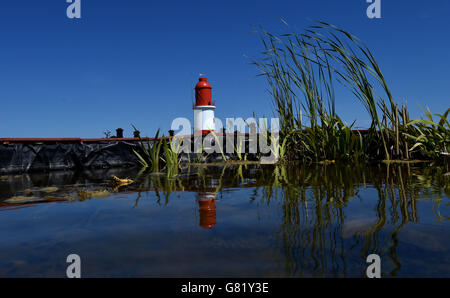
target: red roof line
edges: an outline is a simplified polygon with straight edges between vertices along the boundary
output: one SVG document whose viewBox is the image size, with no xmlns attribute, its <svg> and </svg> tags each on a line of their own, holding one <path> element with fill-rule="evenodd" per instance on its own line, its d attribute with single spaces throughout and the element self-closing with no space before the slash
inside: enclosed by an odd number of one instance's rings
<svg viewBox="0 0 450 298">
<path fill-rule="evenodd" d="M 84 139 L 80 138 L 0 138 L 0 143 L 8 144 L 9 143 L 34 143 L 43 142 L 41 143 L 50 142 L 72 143 L 74 142 L 82 143 L 97 142 L 125 141 L 152 141 L 156 138 L 143 137 L 145 138 L 88 138 Z M 368 133 L 368 130 L 352 130 L 352 132 L 358 132 L 362 134 Z M 233 135 L 236 133 L 216 133 L 216 135 Z M 251 134 L 247 133 L 242 133 L 238 132 L 237 135 L 243 135 L 247 136 Z M 184 135 L 182 136 L 175 136 L 178 137 L 191 137 L 195 135 Z M 172 138 L 168 136 L 166 137 L 161 137 L 157 139 L 167 139 Z"/>
</svg>

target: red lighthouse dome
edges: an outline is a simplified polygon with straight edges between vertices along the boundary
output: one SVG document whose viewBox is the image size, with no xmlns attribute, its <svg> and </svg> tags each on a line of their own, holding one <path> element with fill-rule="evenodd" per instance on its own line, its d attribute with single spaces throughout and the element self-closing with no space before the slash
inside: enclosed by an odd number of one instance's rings
<svg viewBox="0 0 450 298">
<path fill-rule="evenodd" d="M 195 87 L 196 106 L 213 106 L 212 99 L 212 94 L 211 90 L 212 88 L 210 84 L 208 82 L 206 77 L 201 77 L 200 76 L 199 81 Z"/>
</svg>

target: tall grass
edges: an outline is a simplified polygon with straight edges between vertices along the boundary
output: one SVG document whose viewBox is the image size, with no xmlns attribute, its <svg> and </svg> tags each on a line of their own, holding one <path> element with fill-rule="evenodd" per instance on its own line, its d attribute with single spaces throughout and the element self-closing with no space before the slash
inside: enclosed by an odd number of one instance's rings
<svg viewBox="0 0 450 298">
<path fill-rule="evenodd" d="M 140 140 L 140 145 L 141 153 L 133 150 L 143 168 L 155 172 L 161 171 L 161 166 L 164 166 L 167 172 L 168 176 L 172 177 L 178 174 L 180 159 L 179 155 L 181 150 L 182 139 L 176 138 L 167 138 L 163 137 L 159 138 L 159 129 L 152 140 L 148 139 L 146 141 Z"/>
<path fill-rule="evenodd" d="M 180 158 L 179 157 L 181 146 L 183 140 L 179 138 L 172 138 L 170 139 L 164 139 L 163 142 L 163 149 L 164 157 L 162 158 L 166 165 L 167 170 L 167 174 L 171 177 L 178 175 L 179 171 Z"/>
<path fill-rule="evenodd" d="M 413 152 L 417 150 L 426 156 L 437 158 L 449 153 L 450 135 L 450 126 L 447 118 L 450 111 L 450 107 L 443 115 L 437 114 L 439 122 L 435 122 L 431 113 L 428 109 L 424 111 L 427 119 L 421 119 L 410 121 L 407 125 L 412 128 L 412 133 L 405 135 L 410 139 L 412 139 L 415 144 L 409 151 Z"/>
<path fill-rule="evenodd" d="M 291 33 L 275 35 L 261 28 L 260 35 L 264 48 L 262 58 L 253 62 L 259 69 L 268 82 L 275 110 L 280 119 L 281 137 L 287 138 L 288 158 L 313 161 L 326 160 L 357 160 L 408 159 L 415 156 L 437 157 L 425 148 L 436 146 L 447 153 L 448 133 L 447 113 L 441 116 L 440 124 L 430 124 L 430 119 L 410 122 L 406 106 L 400 110 L 394 100 L 385 78 L 372 52 L 355 36 L 333 25 L 320 21 L 318 24 L 310 27 L 303 33 Z M 367 134 L 363 136 L 353 129 L 355 123 L 347 125 L 336 113 L 335 85 L 345 86 L 364 107 L 371 119 Z M 438 132 L 440 136 L 432 142 L 428 141 L 427 146 L 418 144 L 426 135 L 430 136 Z"/>
<path fill-rule="evenodd" d="M 137 151 L 133 150 L 140 162 L 143 168 L 149 168 L 153 171 L 159 171 L 161 146 L 163 145 L 163 140 L 159 138 L 159 129 L 153 139 L 154 140 L 147 139 L 146 141 L 140 140 L 140 147 L 142 151 L 143 155 L 139 154 Z"/>
</svg>

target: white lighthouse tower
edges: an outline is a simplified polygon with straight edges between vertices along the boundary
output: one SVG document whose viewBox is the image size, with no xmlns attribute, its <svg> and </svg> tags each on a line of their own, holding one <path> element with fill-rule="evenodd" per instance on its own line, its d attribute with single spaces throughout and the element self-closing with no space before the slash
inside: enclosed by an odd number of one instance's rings
<svg viewBox="0 0 450 298">
<path fill-rule="evenodd" d="M 208 82 L 206 77 L 200 77 L 198 82 L 195 88 L 195 94 L 196 100 L 195 104 L 193 108 L 194 112 L 194 134 L 201 134 L 203 135 L 215 130 L 215 126 L 214 115 L 215 106 L 212 101 L 212 97 L 211 86 Z"/>
</svg>

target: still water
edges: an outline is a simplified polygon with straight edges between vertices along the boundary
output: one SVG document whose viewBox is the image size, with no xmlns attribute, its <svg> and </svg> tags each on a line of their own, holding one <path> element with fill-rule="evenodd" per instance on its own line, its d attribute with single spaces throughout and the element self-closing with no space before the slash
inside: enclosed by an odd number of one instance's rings
<svg viewBox="0 0 450 298">
<path fill-rule="evenodd" d="M 0 177 L 0 277 L 66 277 L 66 256 L 77 253 L 81 258 L 81 277 L 364 277 L 367 266 L 366 257 L 373 252 L 381 257 L 382 277 L 450 277 L 450 180 L 448 166 L 423 165 L 381 165 L 373 167 L 340 165 L 306 166 L 240 165 L 226 166 L 188 167 L 171 177 L 164 173 L 142 173 L 135 170 L 104 170 L 88 172 L 57 172 Z M 133 179 L 135 183 L 118 187 L 110 184 L 111 175 Z"/>
</svg>

